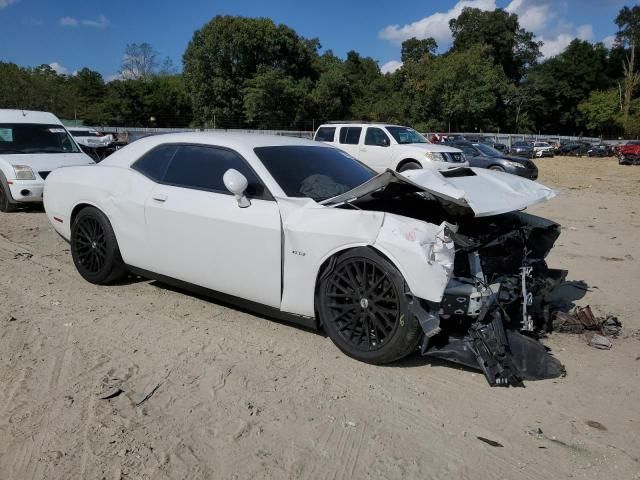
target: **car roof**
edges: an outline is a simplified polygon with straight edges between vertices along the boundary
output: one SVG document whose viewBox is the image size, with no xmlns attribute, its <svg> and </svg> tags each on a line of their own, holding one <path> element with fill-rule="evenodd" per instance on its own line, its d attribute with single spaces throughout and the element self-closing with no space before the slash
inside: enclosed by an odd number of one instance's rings
<svg viewBox="0 0 640 480">
<path fill-rule="evenodd" d="M 252 133 L 218 132 L 183 132 L 146 136 L 117 151 L 102 161 L 101 165 L 111 165 L 128 166 L 140 156 L 155 147 L 164 144 L 185 144 L 217 146 L 234 150 L 247 158 L 254 148 L 272 146 L 304 146 L 333 148 L 324 143 L 302 138 L 266 134 Z"/>
<path fill-rule="evenodd" d="M 24 110 L 10 109 L 0 109 L 0 123 L 18 123 L 41 124 L 51 124 L 62 125 L 61 121 L 56 116 L 49 112 Z"/>
<path fill-rule="evenodd" d="M 330 122 L 325 124 L 320 125 L 318 128 L 337 127 L 350 127 L 367 126 L 388 127 L 392 127 L 413 128 L 407 126 L 392 124 L 394 123 L 374 122 Z"/>
</svg>

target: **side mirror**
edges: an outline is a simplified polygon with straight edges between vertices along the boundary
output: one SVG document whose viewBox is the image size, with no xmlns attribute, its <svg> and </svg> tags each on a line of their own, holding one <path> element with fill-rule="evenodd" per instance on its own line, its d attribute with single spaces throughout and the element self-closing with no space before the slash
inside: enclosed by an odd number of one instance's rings
<svg viewBox="0 0 640 480">
<path fill-rule="evenodd" d="M 251 204 L 245 194 L 248 184 L 246 177 L 241 173 L 234 169 L 228 169 L 223 176 L 223 181 L 226 188 L 235 196 L 240 208 L 245 208 L 250 206 Z"/>
<path fill-rule="evenodd" d="M 390 146 L 390 142 L 388 138 L 385 137 L 381 139 L 380 146 L 386 147 Z"/>
</svg>

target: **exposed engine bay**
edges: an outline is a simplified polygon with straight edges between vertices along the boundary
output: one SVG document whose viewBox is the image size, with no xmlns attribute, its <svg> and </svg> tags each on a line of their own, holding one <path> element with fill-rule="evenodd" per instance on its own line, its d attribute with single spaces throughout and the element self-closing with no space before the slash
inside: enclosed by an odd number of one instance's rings
<svg viewBox="0 0 640 480">
<path fill-rule="evenodd" d="M 545 259 L 560 234 L 560 226 L 552 221 L 522 212 L 513 212 L 478 218 L 456 204 L 449 204 L 424 192 L 417 192 L 406 185 L 390 184 L 385 189 L 345 203 L 341 208 L 381 210 L 433 223 L 448 222 L 452 226 L 446 233 L 454 242 L 456 249 L 453 274 L 439 305 L 431 303 L 414 310 L 424 330 L 424 338 L 421 348 L 423 355 L 439 358 L 482 370 L 491 385 L 510 386 L 522 386 L 522 380 L 553 378 L 564 375 L 564 368 L 534 336 L 538 333 L 550 331 L 552 309 L 551 292 L 564 281 L 567 271 L 548 268 Z"/>
</svg>

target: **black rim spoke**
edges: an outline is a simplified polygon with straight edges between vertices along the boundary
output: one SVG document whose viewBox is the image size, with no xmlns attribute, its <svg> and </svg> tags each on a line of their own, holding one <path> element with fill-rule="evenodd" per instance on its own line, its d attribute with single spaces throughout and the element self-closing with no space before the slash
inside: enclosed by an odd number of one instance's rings
<svg viewBox="0 0 640 480">
<path fill-rule="evenodd" d="M 325 306 L 329 313 L 328 317 L 337 329 L 339 335 L 347 342 L 357 349 L 371 351 L 380 348 L 393 334 L 399 323 L 399 304 L 398 292 L 392 280 L 377 263 L 361 258 L 352 258 L 338 265 L 326 283 L 325 296 Z"/>
</svg>

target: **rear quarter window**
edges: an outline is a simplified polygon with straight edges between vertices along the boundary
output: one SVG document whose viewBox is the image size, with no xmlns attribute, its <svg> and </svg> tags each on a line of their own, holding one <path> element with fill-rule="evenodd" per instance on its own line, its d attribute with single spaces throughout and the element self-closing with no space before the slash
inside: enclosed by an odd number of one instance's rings
<svg viewBox="0 0 640 480">
<path fill-rule="evenodd" d="M 151 150 L 145 154 L 133 164 L 131 168 L 139 172 L 158 183 L 162 181 L 164 175 L 171 160 L 174 156 L 178 148 L 176 145 L 162 145 Z"/>
<path fill-rule="evenodd" d="M 315 138 L 316 141 L 329 142 L 335 142 L 335 135 L 336 127 L 320 127 L 317 132 Z"/>
</svg>

